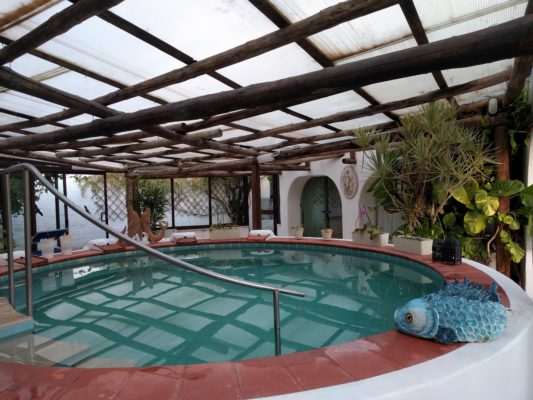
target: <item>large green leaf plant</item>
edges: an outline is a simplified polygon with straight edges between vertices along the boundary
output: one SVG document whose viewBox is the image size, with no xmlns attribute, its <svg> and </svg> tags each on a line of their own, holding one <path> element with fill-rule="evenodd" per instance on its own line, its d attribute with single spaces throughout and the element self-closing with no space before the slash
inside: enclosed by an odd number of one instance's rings
<svg viewBox="0 0 533 400">
<path fill-rule="evenodd" d="M 461 240 L 465 257 L 486 261 L 491 258 L 491 245 L 498 236 L 514 263 L 519 263 L 525 255 L 525 251 L 518 242 L 517 237 L 522 226 L 529 225 L 531 230 L 533 206 L 533 185 L 526 188 L 520 180 L 496 180 L 491 183 L 487 183 L 482 187 L 474 180 L 470 180 L 464 186 L 457 189 L 453 194 L 453 200 L 448 208 L 449 212 L 445 214 L 442 220 L 444 225 L 448 226 Z M 512 210 L 506 213 L 498 211 L 501 197 L 510 197 L 517 205 Z"/>
</svg>

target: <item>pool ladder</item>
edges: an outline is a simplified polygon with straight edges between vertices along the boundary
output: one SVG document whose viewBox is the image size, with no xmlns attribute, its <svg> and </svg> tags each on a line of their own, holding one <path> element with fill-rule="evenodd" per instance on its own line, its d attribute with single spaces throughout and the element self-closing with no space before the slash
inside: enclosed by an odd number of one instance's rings
<svg viewBox="0 0 533 400">
<path fill-rule="evenodd" d="M 44 185 L 52 194 L 85 219 L 124 242 L 155 257 L 174 265 L 211 278 L 238 285 L 271 292 L 273 297 L 275 345 L 275 355 L 281 355 L 280 301 L 279 293 L 299 297 L 304 297 L 305 293 L 255 283 L 226 276 L 194 265 L 182 260 L 177 259 L 134 240 L 127 236 L 110 228 L 104 223 L 88 214 L 55 188 L 32 164 L 22 163 L 0 170 L 3 177 L 4 197 L 3 195 L 5 215 L 9 217 L 4 222 L 7 239 L 7 248 L 9 301 L 14 307 L 15 301 L 14 287 L 15 288 L 13 258 L 10 187 L 10 173 L 22 172 L 24 193 L 24 218 L 25 256 L 25 277 L 27 314 L 33 317 L 32 296 L 32 266 L 31 217 L 30 213 L 25 211 L 30 209 L 30 173 Z"/>
</svg>

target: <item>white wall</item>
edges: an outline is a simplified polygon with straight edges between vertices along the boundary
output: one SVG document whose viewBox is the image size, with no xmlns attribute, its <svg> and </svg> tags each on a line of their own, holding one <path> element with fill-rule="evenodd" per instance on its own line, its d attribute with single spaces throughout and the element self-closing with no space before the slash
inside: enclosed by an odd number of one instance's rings
<svg viewBox="0 0 533 400">
<path fill-rule="evenodd" d="M 525 246 L 526 254 L 523 267 L 525 271 L 525 288 L 526 292 L 530 298 L 533 298 L 533 237 L 528 234 L 528 230 L 526 229 L 524 234 L 525 236 Z M 533 184 L 533 145 L 531 144 L 533 140 L 533 130 L 530 134 L 530 144 L 528 150 L 528 155 L 526 158 L 526 186 Z"/>
<path fill-rule="evenodd" d="M 343 228 L 342 237 L 345 239 L 351 239 L 351 233 L 355 226 L 355 222 L 359 208 L 359 203 L 362 193 L 362 189 L 368 177 L 368 171 L 362 167 L 362 153 L 358 152 L 356 155 L 358 162 L 353 166 L 357 172 L 359 185 L 356 195 L 352 199 L 348 199 L 343 193 L 340 181 L 343 170 L 347 165 L 341 163 L 341 158 L 319 161 L 311 163 L 311 172 L 296 171 L 284 172 L 280 178 L 280 213 L 281 221 L 280 230 L 277 234 L 282 236 L 291 235 L 290 228 L 297 225 L 301 224 L 301 218 L 300 205 L 301 195 L 306 182 L 313 177 L 328 177 L 334 182 L 339 192 L 342 203 L 342 214 Z"/>
</svg>

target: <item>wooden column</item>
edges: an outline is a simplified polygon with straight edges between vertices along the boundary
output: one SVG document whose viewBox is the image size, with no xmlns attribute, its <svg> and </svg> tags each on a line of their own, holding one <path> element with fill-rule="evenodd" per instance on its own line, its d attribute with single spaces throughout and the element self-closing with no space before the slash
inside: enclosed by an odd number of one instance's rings
<svg viewBox="0 0 533 400">
<path fill-rule="evenodd" d="M 504 180 L 510 179 L 510 173 L 509 164 L 510 158 L 508 134 L 508 128 L 505 126 L 499 126 L 495 128 L 495 140 L 497 163 L 497 179 Z M 505 251 L 504 245 L 498 236 L 496 240 L 496 260 L 497 270 L 510 278 L 510 257 L 509 253 Z M 499 211 L 503 213 L 508 213 L 510 209 L 510 201 L 508 197 L 502 197 L 500 200 Z"/>
<path fill-rule="evenodd" d="M 130 219 L 129 210 L 129 206 L 133 207 L 135 210 L 135 205 L 137 201 L 138 193 L 138 187 L 137 183 L 136 178 L 128 177 L 126 177 L 126 206 L 128 210 L 128 222 Z"/>
<path fill-rule="evenodd" d="M 261 218 L 261 204 L 260 181 L 260 174 L 259 167 L 257 164 L 253 164 L 251 171 L 251 182 L 252 204 L 252 229 L 262 229 Z"/>
</svg>

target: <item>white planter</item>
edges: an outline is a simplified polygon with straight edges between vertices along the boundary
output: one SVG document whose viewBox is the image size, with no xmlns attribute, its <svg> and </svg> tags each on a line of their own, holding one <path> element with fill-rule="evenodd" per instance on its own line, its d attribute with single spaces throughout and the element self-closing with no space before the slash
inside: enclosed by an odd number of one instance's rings
<svg viewBox="0 0 533 400">
<path fill-rule="evenodd" d="M 371 246 L 380 246 L 378 247 L 387 246 L 389 238 L 389 233 L 382 233 L 371 238 L 370 237 L 370 233 L 365 231 L 352 231 L 352 239 L 354 243 L 362 245 Z"/>
<path fill-rule="evenodd" d="M 299 227 L 297 228 L 293 228 L 292 231 L 294 235 L 295 239 L 302 239 L 303 237 L 304 229 L 303 227 Z"/>
<path fill-rule="evenodd" d="M 327 229 L 322 229 L 324 230 L 321 230 L 322 239 L 327 240 L 331 240 L 332 238 L 333 230 L 331 229 L 325 230 Z"/>
<path fill-rule="evenodd" d="M 401 251 L 419 255 L 428 255 L 432 254 L 432 247 L 433 239 L 426 239 L 410 237 L 399 237 L 395 236 L 393 239 L 393 243 L 396 249 Z"/>
<path fill-rule="evenodd" d="M 64 235 L 60 237 L 61 248 L 61 252 L 64 254 L 71 254 L 72 252 L 72 248 L 71 237 L 68 235 Z"/>
<path fill-rule="evenodd" d="M 242 238 L 241 237 L 240 231 L 240 227 L 236 226 L 237 227 L 219 228 L 209 229 L 209 238 L 213 240 L 237 239 L 238 239 Z"/>
</svg>

